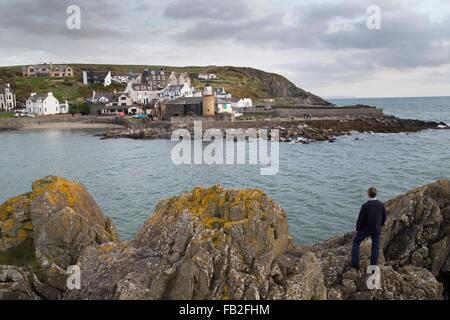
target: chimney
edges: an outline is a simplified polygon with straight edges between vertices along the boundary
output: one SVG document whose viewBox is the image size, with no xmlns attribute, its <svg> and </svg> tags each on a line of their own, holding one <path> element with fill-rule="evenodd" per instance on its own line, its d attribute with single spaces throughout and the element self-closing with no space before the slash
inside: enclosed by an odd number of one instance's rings
<svg viewBox="0 0 450 320">
<path fill-rule="evenodd" d="M 93 100 L 95 100 L 96 93 L 95 89 L 93 92 L 92 99 Z"/>
<path fill-rule="evenodd" d="M 10 83 L 6 83 L 6 87 L 9 88 L 10 88 Z"/>
<path fill-rule="evenodd" d="M 48 96 L 50 97 L 54 95 L 53 94 L 52 92 L 48 92 Z"/>
<path fill-rule="evenodd" d="M 32 97 L 36 95 L 36 93 L 31 93 L 30 96 Z"/>
</svg>

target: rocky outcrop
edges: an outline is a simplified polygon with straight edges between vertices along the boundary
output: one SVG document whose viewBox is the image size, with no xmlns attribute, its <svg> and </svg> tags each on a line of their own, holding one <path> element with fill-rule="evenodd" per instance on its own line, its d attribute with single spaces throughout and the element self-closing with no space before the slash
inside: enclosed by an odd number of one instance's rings
<svg viewBox="0 0 450 320">
<path fill-rule="evenodd" d="M 372 132 L 375 133 L 410 133 L 430 129 L 450 129 L 450 127 L 434 122 L 429 122 L 417 120 L 400 119 L 392 116 L 372 117 L 374 116 L 356 116 L 352 118 L 321 119 L 305 121 L 293 120 L 292 121 L 272 120 L 244 121 L 234 122 L 224 122 L 218 121 L 214 123 L 214 129 L 222 129 L 225 135 L 226 129 L 246 128 L 261 129 L 278 129 L 280 133 L 280 142 L 296 143 L 307 144 L 315 142 L 329 141 L 333 142 L 339 137 L 345 135 L 350 135 L 355 132 L 364 133 Z M 139 139 L 171 139 L 174 130 L 180 128 L 176 125 L 169 124 L 164 126 L 150 123 L 147 128 L 130 128 L 109 130 L 100 135 L 104 139 L 120 138 Z M 188 129 L 192 137 L 194 136 L 193 123 L 189 122 L 183 123 L 183 129 Z"/>
<path fill-rule="evenodd" d="M 329 288 L 328 298 L 335 299 L 363 298 L 368 299 L 411 299 L 438 298 L 442 297 L 442 284 L 438 283 L 436 278 L 442 278 L 441 273 L 445 271 L 445 266 L 449 255 L 450 217 L 450 181 L 442 180 L 415 190 L 390 201 L 386 204 L 389 214 L 389 218 L 384 229 L 382 239 L 382 253 L 381 262 L 382 286 L 383 290 L 375 291 L 367 290 L 366 282 L 367 274 L 351 270 L 349 265 L 351 244 L 354 233 L 345 235 L 314 246 L 312 250 L 320 260 L 324 274 L 327 288 Z M 370 239 L 362 245 L 362 271 L 369 267 L 370 246 Z"/>
<path fill-rule="evenodd" d="M 154 214 L 145 224 L 135 239 L 128 243 L 110 247 L 106 246 L 91 251 L 80 260 L 83 276 L 82 291 L 69 291 L 65 298 L 122 299 L 254 299 L 266 298 L 270 289 L 267 279 L 275 272 L 274 261 L 283 254 L 290 243 L 285 212 L 262 192 L 258 190 L 229 191 L 218 186 L 208 189 L 198 188 L 187 194 L 164 201 L 158 205 Z M 98 283 L 95 287 L 88 287 L 88 283 Z"/>
<path fill-rule="evenodd" d="M 360 271 L 350 268 L 350 251 L 353 232 L 309 247 L 296 245 L 288 234 L 287 216 L 283 209 L 260 190 L 227 190 L 219 186 L 207 189 L 197 188 L 190 192 L 161 202 L 137 235 L 132 241 L 119 242 L 113 228 L 84 188 L 77 183 L 54 177 L 49 177 L 34 184 L 32 193 L 8 201 L 1 207 L 2 219 L 1 230 L 5 230 L 4 217 L 16 217 L 15 228 L 7 227 L 8 236 L 3 249 L 11 250 L 32 239 L 38 263 L 34 267 L 18 266 L 0 267 L 0 298 L 34 299 L 38 298 L 65 299 L 335 299 L 443 299 L 443 283 L 448 277 L 450 181 L 444 180 L 412 191 L 388 202 L 389 218 L 384 231 L 380 263 L 381 277 L 381 290 L 368 290 L 366 268 L 369 264 L 370 240 L 363 243 L 361 252 L 362 266 Z M 81 268 L 81 290 L 68 290 L 61 285 L 67 276 L 63 272 L 68 265 L 75 263 Z M 32 226 L 22 242 L 17 236 L 30 220 Z"/>
<path fill-rule="evenodd" d="M 99 207 L 84 187 L 79 183 L 56 177 L 48 177 L 33 183 L 32 192 L 9 200 L 0 207 L 0 263 L 9 262 L 15 265 L 26 266 L 31 269 L 38 270 L 36 279 L 34 287 L 39 287 L 40 295 L 46 298 L 59 298 L 66 289 L 67 267 L 76 264 L 82 253 L 86 248 L 118 240 L 118 236 L 109 219 L 104 217 Z M 16 275 L 23 274 L 18 271 L 14 271 Z"/>
</svg>

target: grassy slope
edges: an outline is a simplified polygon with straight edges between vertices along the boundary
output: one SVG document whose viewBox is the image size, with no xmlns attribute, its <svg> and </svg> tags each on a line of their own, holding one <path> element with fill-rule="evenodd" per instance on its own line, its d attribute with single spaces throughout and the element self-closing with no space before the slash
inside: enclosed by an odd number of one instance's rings
<svg viewBox="0 0 450 320">
<path fill-rule="evenodd" d="M 224 67 L 211 66 L 203 67 L 187 66 L 189 67 L 175 67 L 165 66 L 165 71 L 188 72 L 192 80 L 193 87 L 202 88 L 206 82 L 197 80 L 198 73 L 215 73 L 219 79 L 209 82 L 215 87 L 223 87 L 235 96 L 240 98 L 245 97 L 249 97 L 256 99 L 278 98 L 280 96 L 298 97 L 305 98 L 310 94 L 299 88 L 281 76 L 264 72 L 259 70 L 248 68 Z M 142 72 L 145 66 L 143 65 L 103 65 L 71 64 L 76 72 L 77 77 L 70 79 L 26 78 L 21 77 L 21 66 L 5 67 L 0 68 L 0 82 L 10 82 L 15 89 L 18 101 L 24 101 L 29 95 L 33 91 L 42 92 L 53 91 L 57 98 L 71 102 L 81 102 L 92 94 L 92 90 L 101 91 L 107 91 L 122 90 L 123 86 L 117 85 L 105 89 L 103 86 L 93 86 L 85 87 L 80 83 L 81 77 L 81 70 L 85 69 L 102 70 L 111 70 L 115 73 L 138 72 Z M 147 66 L 156 69 L 162 66 Z"/>
</svg>

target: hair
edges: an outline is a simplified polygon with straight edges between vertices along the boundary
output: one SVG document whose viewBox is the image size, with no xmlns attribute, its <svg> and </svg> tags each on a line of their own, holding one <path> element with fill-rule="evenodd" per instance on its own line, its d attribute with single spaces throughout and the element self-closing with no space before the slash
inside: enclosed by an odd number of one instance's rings
<svg viewBox="0 0 450 320">
<path fill-rule="evenodd" d="M 378 190 L 374 187 L 372 187 L 368 189 L 368 194 L 370 198 L 375 198 L 377 196 Z"/>
</svg>

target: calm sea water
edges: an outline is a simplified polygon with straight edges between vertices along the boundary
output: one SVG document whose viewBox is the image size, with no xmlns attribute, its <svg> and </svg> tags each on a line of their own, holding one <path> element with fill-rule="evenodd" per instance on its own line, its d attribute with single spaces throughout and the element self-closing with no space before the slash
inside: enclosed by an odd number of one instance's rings
<svg viewBox="0 0 450 320">
<path fill-rule="evenodd" d="M 341 138 L 335 143 L 320 143 L 308 145 L 297 145 L 283 144 L 280 150 L 281 159 L 279 175 L 269 177 L 260 176 L 258 166 L 176 166 L 171 163 L 170 153 L 174 143 L 165 141 L 101 140 L 93 135 L 93 131 L 32 131 L 0 133 L 0 202 L 18 194 L 29 191 L 32 181 L 48 175 L 57 175 L 78 180 L 86 186 L 107 215 L 111 217 L 124 239 L 131 239 L 151 213 L 159 200 L 188 191 L 199 185 L 210 186 L 219 183 L 226 187 L 241 188 L 262 188 L 285 208 L 288 213 L 291 232 L 300 243 L 310 244 L 353 229 L 360 205 L 365 199 L 365 190 L 373 184 L 381 190 L 380 199 L 386 200 L 418 186 L 443 178 L 450 178 L 450 131 L 427 131 L 415 134 L 367 134 Z M 400 98 L 393 99 L 335 100 L 338 105 L 361 103 L 381 106 L 388 113 L 403 117 L 450 122 L 450 98 Z"/>
</svg>

